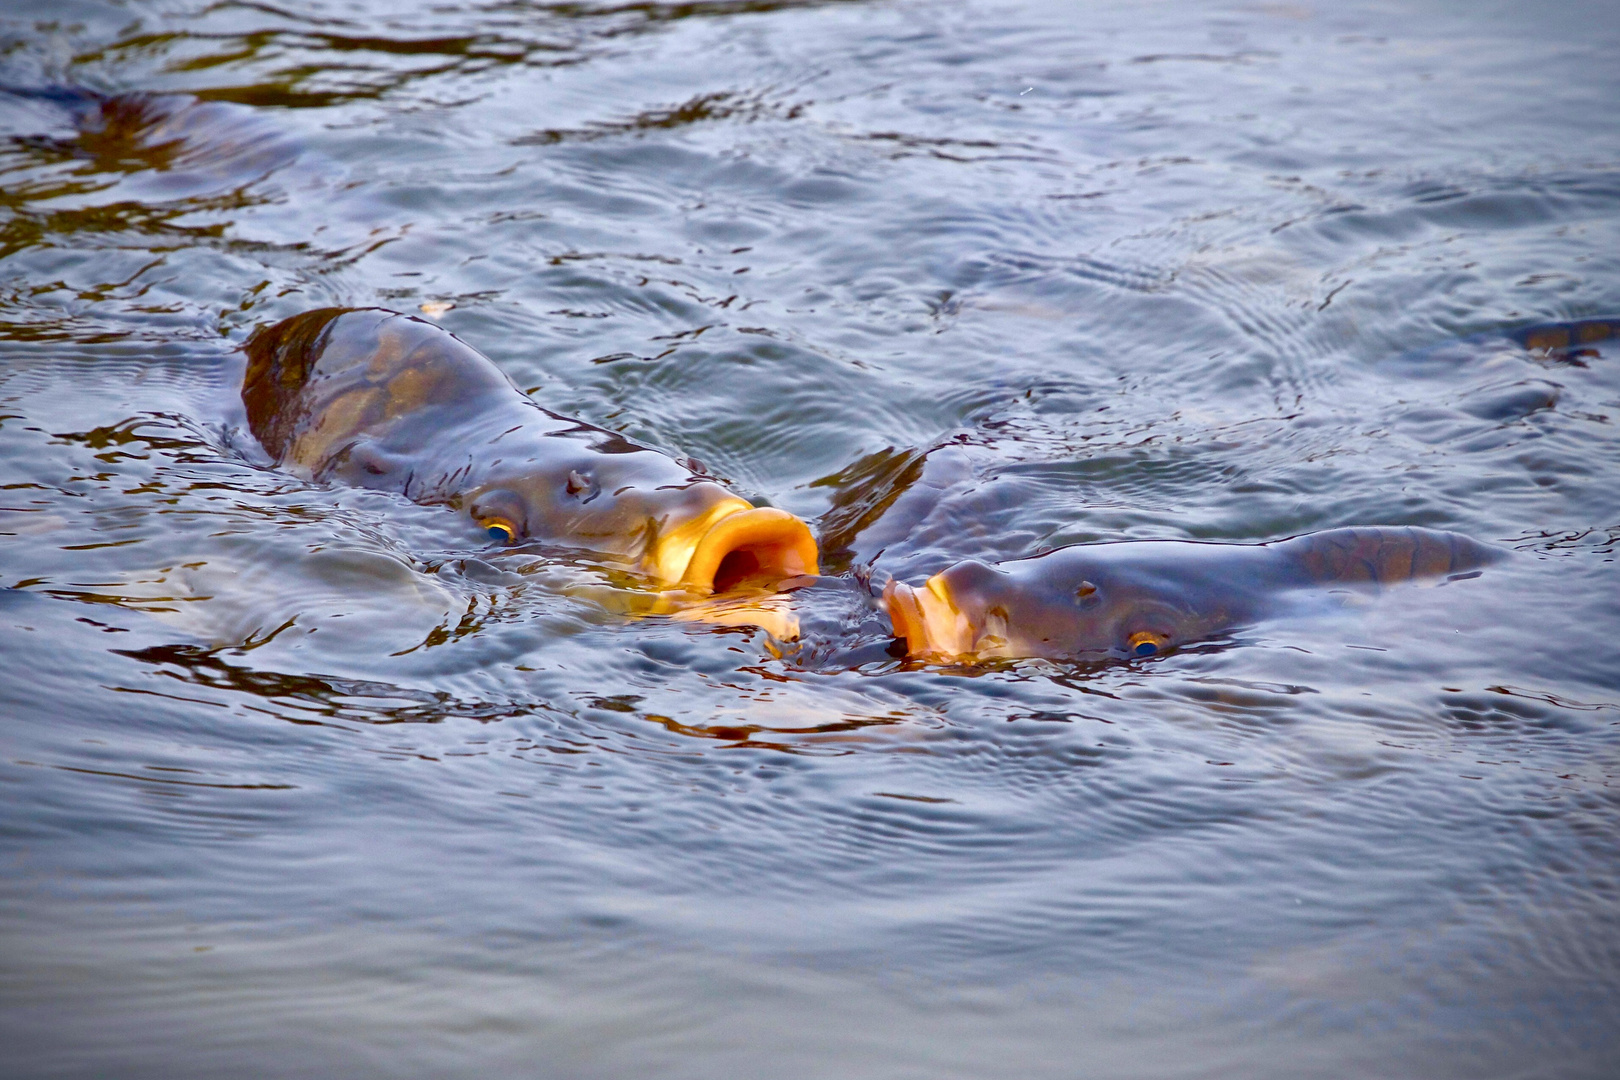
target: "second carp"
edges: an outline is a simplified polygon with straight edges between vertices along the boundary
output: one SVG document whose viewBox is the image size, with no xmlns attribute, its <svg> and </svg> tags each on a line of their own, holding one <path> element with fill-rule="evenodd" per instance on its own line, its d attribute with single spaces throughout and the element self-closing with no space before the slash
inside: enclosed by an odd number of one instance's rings
<svg viewBox="0 0 1620 1080">
<path fill-rule="evenodd" d="M 1144 657 L 1244 626 L 1276 610 L 1285 594 L 1299 589 L 1383 585 L 1444 576 L 1467 575 L 1502 557 L 1502 552 L 1457 534 L 1420 528 L 1342 528 L 1256 545 L 1168 541 L 1140 541 L 1070 546 L 1030 558 L 989 565 L 973 559 L 954 565 L 915 588 L 892 580 L 885 589 L 882 602 L 910 658 L 961 663 L 1013 658 Z"/>
</svg>

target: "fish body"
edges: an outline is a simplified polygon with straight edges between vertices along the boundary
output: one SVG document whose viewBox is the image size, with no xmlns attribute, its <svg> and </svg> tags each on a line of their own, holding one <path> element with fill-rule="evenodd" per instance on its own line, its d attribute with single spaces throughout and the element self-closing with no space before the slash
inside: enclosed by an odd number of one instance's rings
<svg viewBox="0 0 1620 1080">
<path fill-rule="evenodd" d="M 818 572 L 818 549 L 805 523 L 781 510 L 755 507 L 717 483 L 670 458 L 599 427 L 546 410 L 524 394 L 488 359 L 431 322 L 382 310 L 333 308 L 308 312 L 261 329 L 249 339 L 242 395 L 251 431 L 278 464 L 313 479 L 400 493 L 415 502 L 461 509 L 498 542 L 536 539 L 587 549 L 663 585 L 703 594 L 743 582 L 777 581 Z"/>
<path fill-rule="evenodd" d="M 1021 657 L 1147 656 L 1252 624 L 1277 610 L 1284 597 L 1297 590 L 1381 586 L 1422 579 L 1469 574 L 1502 556 L 1498 551 L 1457 534 L 1419 528 L 1344 528 L 1309 534 L 1269 544 L 1247 545 L 1173 541 L 1140 541 L 1065 547 L 1039 556 L 991 565 L 971 559 L 941 571 L 917 589 L 891 580 L 882 601 L 910 657 L 963 663 Z"/>
</svg>

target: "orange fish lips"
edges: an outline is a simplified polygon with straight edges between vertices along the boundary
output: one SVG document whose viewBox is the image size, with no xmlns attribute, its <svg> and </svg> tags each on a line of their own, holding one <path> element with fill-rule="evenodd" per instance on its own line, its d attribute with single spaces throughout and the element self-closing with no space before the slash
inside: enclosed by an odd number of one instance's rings
<svg viewBox="0 0 1620 1080">
<path fill-rule="evenodd" d="M 914 588 L 892 579 L 885 588 L 882 603 L 892 623 L 895 636 L 906 640 L 908 657 L 946 661 L 973 657 L 976 653 L 987 657 L 995 655 L 999 639 L 987 643 L 969 618 L 957 607 L 941 574 L 936 574 L 920 588 Z"/>
<path fill-rule="evenodd" d="M 698 538 L 679 583 L 683 589 L 701 593 L 726 592 L 746 582 L 768 583 L 772 587 L 786 579 L 819 573 L 819 549 L 807 525 L 797 517 L 777 508 L 738 509 L 714 521 Z"/>
<path fill-rule="evenodd" d="M 926 620 L 912 588 L 892 579 L 883 590 L 882 604 L 891 621 L 894 636 L 906 642 L 908 656 L 918 656 L 928 652 L 926 625 Z"/>
</svg>

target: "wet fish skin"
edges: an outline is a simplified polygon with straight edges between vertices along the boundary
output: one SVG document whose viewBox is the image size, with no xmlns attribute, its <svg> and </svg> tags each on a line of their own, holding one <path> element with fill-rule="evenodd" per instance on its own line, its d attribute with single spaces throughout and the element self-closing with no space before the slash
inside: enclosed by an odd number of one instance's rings
<svg viewBox="0 0 1620 1080">
<path fill-rule="evenodd" d="M 1282 559 L 1298 585 L 1390 585 L 1428 578 L 1471 573 L 1504 556 L 1500 551 L 1456 533 L 1415 527 L 1342 528 L 1307 534 L 1266 546 Z"/>
<path fill-rule="evenodd" d="M 1338 528 L 1268 544 L 1249 545 L 1172 541 L 1144 541 L 1072 546 L 1034 557 L 991 565 L 973 560 L 955 564 L 916 589 L 891 580 L 882 599 L 898 637 L 905 640 L 910 657 L 961 662 L 1027 657 L 1142 656 L 1217 636 L 1267 617 L 1293 590 L 1358 586 L 1372 588 L 1449 575 L 1470 574 L 1504 556 L 1502 552 L 1455 533 L 1414 528 Z"/>
<path fill-rule="evenodd" d="M 700 593 L 725 588 L 737 578 L 773 574 L 784 579 L 818 572 L 816 546 L 805 523 L 781 510 L 755 508 L 713 480 L 613 432 L 546 410 L 516 388 L 491 361 L 432 322 L 380 309 L 328 308 L 301 314 L 258 330 L 246 343 L 247 367 L 241 392 L 251 431 L 278 464 L 313 479 L 397 492 L 418 503 L 447 505 L 466 511 L 480 526 L 509 533 L 511 540 L 531 538 L 568 544 L 614 558 L 661 585 L 677 584 Z"/>
</svg>

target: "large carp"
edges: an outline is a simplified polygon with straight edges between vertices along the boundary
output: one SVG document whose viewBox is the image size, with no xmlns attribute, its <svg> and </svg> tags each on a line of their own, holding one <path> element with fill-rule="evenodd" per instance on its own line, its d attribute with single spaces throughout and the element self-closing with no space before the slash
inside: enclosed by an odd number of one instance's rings
<svg viewBox="0 0 1620 1080">
<path fill-rule="evenodd" d="M 1315 587 L 1372 586 L 1471 573 L 1503 556 L 1501 552 L 1457 534 L 1419 528 L 1340 528 L 1259 545 L 1171 541 L 1140 541 L 1071 546 L 1034 557 L 990 565 L 971 559 L 939 572 L 918 589 L 891 580 L 882 601 L 909 656 L 929 660 L 963 662 L 1022 657 L 1147 656 L 1244 626 L 1278 610 L 1289 592 Z"/>
<path fill-rule="evenodd" d="M 277 463 L 310 478 L 396 492 L 418 503 L 447 505 L 465 511 L 491 539 L 505 544 L 531 538 L 589 550 L 659 585 L 703 595 L 745 583 L 773 587 L 782 580 L 819 573 L 817 545 L 804 521 L 782 510 L 755 507 L 706 476 L 610 431 L 546 410 L 524 394 L 488 359 L 431 322 L 382 310 L 333 308 L 311 311 L 258 330 L 245 345 L 248 360 L 242 394 L 250 429 Z"/>
</svg>

